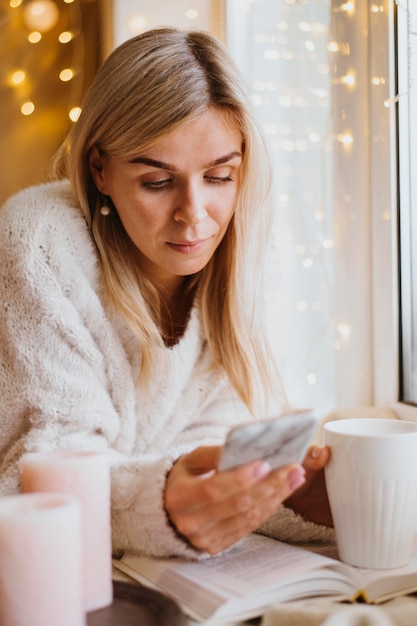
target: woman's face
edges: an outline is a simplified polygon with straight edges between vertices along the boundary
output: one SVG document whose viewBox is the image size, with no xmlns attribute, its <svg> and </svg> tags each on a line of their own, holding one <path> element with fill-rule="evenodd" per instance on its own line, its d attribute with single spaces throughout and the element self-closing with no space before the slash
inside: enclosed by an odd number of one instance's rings
<svg viewBox="0 0 417 626">
<path fill-rule="evenodd" d="M 156 285 L 164 286 L 171 294 L 181 284 L 184 276 L 195 274 L 205 267 L 223 238 L 234 212 L 240 180 L 242 157 L 242 139 L 240 133 L 230 125 L 220 111 L 210 108 L 195 120 L 187 122 L 162 138 L 157 145 L 130 158 L 110 156 L 100 156 L 97 150 L 93 151 L 90 158 L 91 173 L 100 192 L 111 197 L 126 231 L 136 248 L 141 267 Z"/>
</svg>

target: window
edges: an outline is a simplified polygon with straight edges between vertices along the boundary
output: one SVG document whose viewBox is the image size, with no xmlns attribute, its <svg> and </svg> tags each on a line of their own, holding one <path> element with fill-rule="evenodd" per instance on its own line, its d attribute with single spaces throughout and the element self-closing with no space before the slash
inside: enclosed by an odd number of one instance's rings
<svg viewBox="0 0 417 626">
<path fill-rule="evenodd" d="M 402 363 L 400 393 L 400 400 L 417 405 L 417 122 L 415 113 L 417 109 L 417 86 L 414 78 L 417 74 L 417 14 L 415 5 L 413 10 L 410 2 L 397 3 L 397 56 L 398 78 L 398 178 L 399 182 L 400 236 L 401 336 L 401 351 Z"/>
<path fill-rule="evenodd" d="M 417 120 L 411 112 L 417 110 L 416 84 L 411 78 L 417 75 L 417 16 L 410 0 L 353 2 L 338 0 L 301 3 L 288 0 L 278 3 L 267 0 L 227 0 L 228 45 L 249 82 L 259 114 L 270 139 L 277 177 L 274 202 L 277 209 L 277 225 L 274 235 L 277 253 L 270 275 L 274 278 L 270 307 L 278 354 L 291 401 L 325 411 L 336 407 L 377 405 L 394 406 L 399 415 L 417 419 L 399 400 L 417 403 L 417 247 L 417 163 Z M 401 224 L 401 258 L 398 257 L 398 230 Z M 280 277 L 280 265 L 284 267 L 284 278 Z M 285 336 L 280 335 L 279 328 L 286 328 Z"/>
</svg>

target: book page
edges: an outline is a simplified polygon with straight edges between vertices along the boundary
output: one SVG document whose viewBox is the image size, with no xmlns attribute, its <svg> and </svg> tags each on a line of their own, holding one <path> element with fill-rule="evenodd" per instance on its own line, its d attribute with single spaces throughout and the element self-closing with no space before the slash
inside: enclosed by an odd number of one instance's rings
<svg viewBox="0 0 417 626">
<path fill-rule="evenodd" d="M 247 537 L 224 554 L 203 561 L 188 563 L 186 569 L 181 567 L 181 571 L 185 575 L 194 577 L 201 574 L 201 568 L 204 567 L 204 580 L 208 581 L 211 577 L 217 586 L 221 585 L 232 591 L 238 587 L 240 593 L 249 593 L 259 588 L 265 589 L 271 586 L 278 587 L 280 583 L 304 574 L 314 569 L 330 565 L 332 560 L 317 554 L 311 553 L 303 549 L 262 536 L 254 534 Z"/>
<path fill-rule="evenodd" d="M 417 590 L 417 551 L 414 551 L 410 563 L 400 568 L 386 569 L 381 570 L 358 568 L 341 563 L 338 571 L 343 571 L 350 577 L 356 588 L 367 602 L 381 602 L 399 595 L 405 595 Z"/>
<path fill-rule="evenodd" d="M 127 555 L 121 560 L 126 564 L 154 582 L 159 583 L 161 576 L 165 578 L 167 570 L 175 571 L 175 575 L 192 580 L 199 580 L 201 585 L 212 587 L 216 589 L 222 588 L 233 594 L 241 595 L 272 587 L 279 587 L 281 583 L 287 584 L 289 580 L 300 577 L 313 570 L 336 564 L 332 559 L 259 535 L 253 534 L 248 536 L 224 554 L 199 561 L 188 561 L 181 559 L 156 560 L 132 555 Z"/>
<path fill-rule="evenodd" d="M 254 534 L 247 537 L 225 553 L 215 557 L 194 561 L 177 558 L 157 559 L 126 554 L 119 562 L 115 561 L 114 565 L 140 582 L 149 582 L 178 601 L 185 612 L 197 619 L 244 619 L 261 614 L 272 603 L 304 597 L 329 594 L 341 598 L 350 597 L 353 593 L 348 580 L 329 566 L 338 563 L 331 559 L 263 536 Z"/>
</svg>

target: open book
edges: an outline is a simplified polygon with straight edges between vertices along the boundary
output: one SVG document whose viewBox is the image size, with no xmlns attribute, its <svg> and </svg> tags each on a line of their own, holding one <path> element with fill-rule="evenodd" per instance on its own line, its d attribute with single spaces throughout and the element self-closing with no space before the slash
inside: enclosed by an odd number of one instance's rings
<svg viewBox="0 0 417 626">
<path fill-rule="evenodd" d="M 114 561 L 114 566 L 142 584 L 152 587 L 173 598 L 190 617 L 197 621 L 214 620 L 219 623 L 247 619 L 261 615 L 273 604 L 311 597 L 323 596 L 332 597 L 336 600 L 354 600 L 360 598 L 368 602 L 379 603 L 397 595 L 405 595 L 417 590 L 417 553 L 408 565 L 397 569 L 379 570 L 368 570 L 352 567 L 332 558 L 259 535 L 251 534 L 224 554 L 198 561 L 189 561 L 179 558 L 161 559 L 125 554 L 122 559 Z"/>
</svg>

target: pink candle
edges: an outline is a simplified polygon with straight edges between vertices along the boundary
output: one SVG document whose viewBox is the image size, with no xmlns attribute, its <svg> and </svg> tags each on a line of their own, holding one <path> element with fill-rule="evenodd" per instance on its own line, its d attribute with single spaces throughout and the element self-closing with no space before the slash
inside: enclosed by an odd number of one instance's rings
<svg viewBox="0 0 417 626">
<path fill-rule="evenodd" d="M 80 503 L 72 496 L 52 494 L 21 494 L 0 498 L 0 626 L 85 626 L 86 622 L 83 600 L 82 569 L 82 536 Z"/>
<path fill-rule="evenodd" d="M 23 492 L 56 492 L 69 494 L 76 497 L 81 501 L 83 538 L 84 607 L 86 611 L 92 611 L 110 605 L 113 599 L 112 582 L 110 499 L 110 473 L 108 459 L 105 453 L 90 451 L 55 451 L 57 452 L 31 453 L 23 456 L 21 467 L 21 488 Z"/>
</svg>

